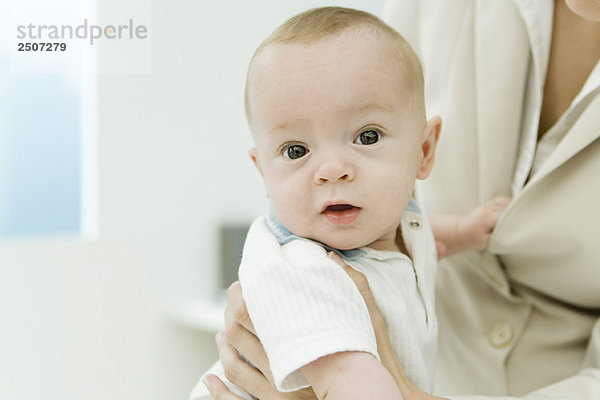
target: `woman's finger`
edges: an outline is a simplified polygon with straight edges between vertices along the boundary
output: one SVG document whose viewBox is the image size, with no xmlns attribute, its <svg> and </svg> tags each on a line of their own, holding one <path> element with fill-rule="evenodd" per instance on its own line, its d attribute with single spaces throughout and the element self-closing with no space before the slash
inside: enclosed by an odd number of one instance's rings
<svg viewBox="0 0 600 400">
<path fill-rule="evenodd" d="M 345 263 L 338 255 L 333 252 L 329 252 L 328 257 L 337 262 L 341 266 L 354 282 L 365 302 L 376 334 L 376 337 L 378 332 L 380 337 L 377 337 L 378 349 L 381 343 L 390 342 L 387 333 L 385 322 L 378 308 L 372 293 L 367 279 L 365 275 L 355 270 Z"/>
<path fill-rule="evenodd" d="M 244 327 L 238 324 L 235 320 L 229 319 L 226 323 L 225 337 L 229 345 L 235 348 L 240 355 L 255 367 L 272 383 L 273 381 L 268 359 L 263 347 L 258 337 Z"/>
<path fill-rule="evenodd" d="M 256 334 L 252 323 L 244 300 L 242 294 L 241 286 L 238 280 L 228 287 L 226 294 L 226 301 L 227 305 L 225 313 L 225 320 L 227 324 L 228 320 L 234 320 L 248 330 L 254 334 Z"/>
<path fill-rule="evenodd" d="M 209 391 L 212 397 L 216 400 L 244 400 L 242 397 L 238 396 L 230 391 L 227 387 L 217 376 L 213 375 L 208 375 L 204 377 L 203 382 Z"/>
<path fill-rule="evenodd" d="M 334 251 L 329 251 L 327 254 L 328 258 L 332 259 L 334 261 L 339 265 L 342 267 L 345 267 L 346 265 L 346 264 L 337 253 L 333 252 Z"/>
<path fill-rule="evenodd" d="M 368 310 L 375 333 L 378 352 L 382 363 L 393 377 L 401 392 L 405 398 L 417 398 L 415 395 L 415 388 L 406 377 L 403 369 L 397 358 L 387 331 L 385 321 L 378 308 L 365 275 L 353 269 L 347 265 L 336 255 L 335 256 L 328 254 L 328 256 L 343 266 L 345 271 L 355 283 L 364 300 Z"/>
<path fill-rule="evenodd" d="M 263 400 L 280 399 L 280 395 L 266 378 L 259 370 L 242 360 L 235 348 L 228 343 L 225 335 L 221 332 L 216 336 L 217 350 L 228 380 L 241 388 L 253 396 Z"/>
<path fill-rule="evenodd" d="M 270 371 L 268 359 L 260 342 L 256 335 L 243 299 L 241 289 L 239 282 L 235 282 L 228 288 L 226 297 L 227 301 L 227 307 L 225 311 L 225 329 L 227 341 L 240 354 L 254 366 L 271 382 L 273 382 L 271 371 Z"/>
<path fill-rule="evenodd" d="M 365 302 L 375 328 L 381 326 L 385 331 L 385 323 L 378 309 L 368 283 L 368 281 L 365 275 L 355 270 L 348 265 L 335 253 L 330 251 L 327 255 L 331 259 L 343 267 L 346 272 L 354 282 Z"/>
</svg>

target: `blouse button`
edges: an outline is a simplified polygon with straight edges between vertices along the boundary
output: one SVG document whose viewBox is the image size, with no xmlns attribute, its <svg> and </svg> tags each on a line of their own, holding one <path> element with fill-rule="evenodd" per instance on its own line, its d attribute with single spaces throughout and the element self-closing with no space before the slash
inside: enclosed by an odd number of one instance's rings
<svg viewBox="0 0 600 400">
<path fill-rule="evenodd" d="M 492 346 L 496 348 L 502 348 L 508 346 L 512 341 L 514 337 L 514 329 L 511 324 L 505 321 L 497 321 L 492 324 L 488 332 L 488 338 Z"/>
</svg>

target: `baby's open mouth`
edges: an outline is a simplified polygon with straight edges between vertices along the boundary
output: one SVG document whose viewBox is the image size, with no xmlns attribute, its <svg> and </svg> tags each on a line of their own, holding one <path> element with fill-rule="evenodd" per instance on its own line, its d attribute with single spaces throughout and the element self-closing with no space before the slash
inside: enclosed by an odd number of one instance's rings
<svg viewBox="0 0 600 400">
<path fill-rule="evenodd" d="M 353 222 L 357 219 L 361 209 L 362 208 L 351 205 L 351 204 L 342 203 L 340 204 L 331 204 L 326 206 L 322 212 L 323 215 L 332 223 L 338 225 L 344 225 L 349 224 Z"/>
<path fill-rule="evenodd" d="M 328 205 L 324 211 L 330 211 L 337 212 L 349 210 L 356 207 L 353 206 L 349 204 L 337 204 L 333 205 Z"/>
</svg>

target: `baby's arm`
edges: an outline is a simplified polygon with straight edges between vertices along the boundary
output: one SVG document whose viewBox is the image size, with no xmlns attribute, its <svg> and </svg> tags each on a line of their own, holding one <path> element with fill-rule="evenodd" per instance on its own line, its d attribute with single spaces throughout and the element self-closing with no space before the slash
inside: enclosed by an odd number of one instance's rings
<svg viewBox="0 0 600 400">
<path fill-rule="evenodd" d="M 301 371 L 311 385 L 315 393 L 319 399 L 402 399 L 401 394 L 393 378 L 386 368 L 371 354 L 364 352 L 349 351 L 335 353 L 318 359 L 301 368 Z"/>
<path fill-rule="evenodd" d="M 467 250 L 472 250 L 481 251 L 486 249 L 492 232 L 500 216 L 512 199 L 505 196 L 498 196 L 481 204 L 466 215 L 430 215 L 429 218 L 436 242 L 441 242 L 445 251 L 443 255 L 449 255 Z"/>
</svg>

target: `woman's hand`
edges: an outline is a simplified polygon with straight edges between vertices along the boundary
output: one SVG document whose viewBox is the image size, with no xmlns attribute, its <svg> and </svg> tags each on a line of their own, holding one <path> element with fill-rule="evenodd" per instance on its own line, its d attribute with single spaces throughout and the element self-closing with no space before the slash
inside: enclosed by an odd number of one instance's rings
<svg viewBox="0 0 600 400">
<path fill-rule="evenodd" d="M 217 334 L 216 339 L 219 356 L 224 368 L 227 379 L 258 399 L 265 400 L 312 400 L 317 398 L 310 387 L 296 392 L 284 393 L 278 392 L 275 388 L 267 357 L 261 344 L 255 333 L 254 327 L 250 319 L 242 294 L 239 282 L 235 282 L 229 287 L 226 297 L 227 305 L 225 313 L 225 330 Z M 204 382 L 214 399 L 219 400 L 243 400 L 242 398 L 232 393 L 218 377 L 213 375 L 208 375 Z M 248 362 L 244 361 L 240 356 L 241 353 Z"/>
<path fill-rule="evenodd" d="M 370 315 L 371 321 L 375 332 L 378 351 L 381 361 L 384 366 L 390 373 L 393 377 L 405 400 L 444 400 L 444 399 L 431 395 L 420 390 L 411 383 L 406 376 L 402 367 L 397 358 L 389 337 L 384 320 L 377 306 L 369 286 L 367 278 L 361 273 L 346 265 L 342 259 L 331 251 L 328 256 L 339 264 L 352 279 L 360 292 L 365 302 Z"/>
</svg>

